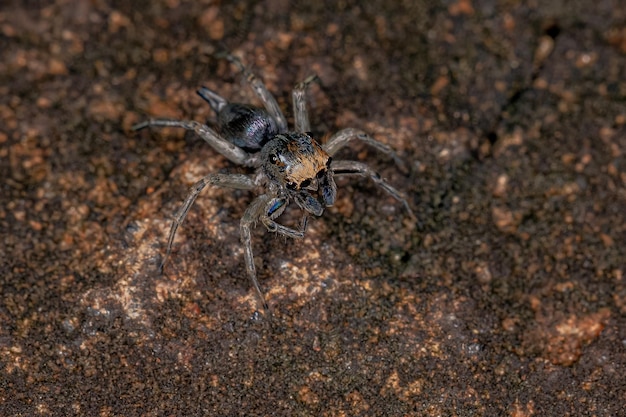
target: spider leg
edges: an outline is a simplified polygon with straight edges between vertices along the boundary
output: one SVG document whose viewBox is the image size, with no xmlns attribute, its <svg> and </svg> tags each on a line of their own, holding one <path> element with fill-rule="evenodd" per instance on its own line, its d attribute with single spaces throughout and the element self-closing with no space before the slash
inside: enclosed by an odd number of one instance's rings
<svg viewBox="0 0 626 417">
<path fill-rule="evenodd" d="M 263 223 L 270 232 L 275 232 L 293 238 L 303 238 L 306 229 L 308 216 L 304 214 L 300 230 L 293 229 L 277 223 L 273 219 L 279 216 L 285 209 L 288 202 L 286 198 L 274 196 L 270 194 L 265 194 L 256 198 L 249 206 L 246 210 L 240 222 L 240 227 L 241 241 L 244 247 L 244 256 L 247 273 L 259 298 L 262 303 L 265 312 L 269 313 L 269 308 L 258 282 L 252 249 L 251 236 L 251 227 L 259 220 Z"/>
<path fill-rule="evenodd" d="M 174 215 L 174 219 L 171 226 L 169 234 L 166 253 L 158 270 L 162 273 L 165 264 L 171 253 L 173 243 L 178 227 L 181 225 L 199 194 L 207 185 L 213 185 L 227 188 L 247 190 L 253 189 L 256 185 L 253 179 L 242 174 L 209 174 L 198 181 L 191 187 L 183 204 Z"/>
<path fill-rule="evenodd" d="M 404 162 L 403 162 L 392 148 L 385 144 L 376 140 L 366 133 L 360 130 L 353 128 L 347 128 L 339 131 L 330 137 L 328 141 L 322 146 L 327 153 L 332 156 L 338 152 L 342 148 L 348 145 L 351 140 L 356 138 L 366 144 L 391 157 L 402 172 L 407 173 L 409 172 Z"/>
<path fill-rule="evenodd" d="M 295 128 L 297 132 L 305 133 L 311 131 L 306 102 L 306 94 L 309 85 L 314 82 L 319 82 L 317 75 L 312 75 L 296 85 L 292 93 L 293 106 L 295 122 Z"/>
<path fill-rule="evenodd" d="M 356 175 L 368 177 L 378 186 L 380 187 L 399 202 L 403 204 L 410 217 L 415 220 L 416 218 L 408 203 L 404 194 L 397 190 L 385 181 L 379 174 L 363 163 L 355 161 L 342 160 L 340 161 L 333 161 L 331 164 L 331 170 L 334 175 Z"/>
<path fill-rule="evenodd" d="M 131 128 L 136 131 L 149 127 L 177 127 L 193 131 L 204 140 L 215 150 L 231 161 L 237 164 L 250 167 L 255 167 L 259 165 L 258 156 L 250 154 L 233 144 L 224 139 L 212 129 L 206 125 L 195 121 L 186 121 L 166 119 L 151 119 L 135 125 Z"/>
<path fill-rule="evenodd" d="M 283 225 L 274 221 L 271 217 L 266 214 L 261 214 L 260 219 L 261 221 L 266 227 L 269 232 L 275 232 L 285 236 L 290 237 L 295 239 L 299 239 L 303 238 L 305 233 L 308 222 L 308 216 L 305 214 L 302 219 L 301 225 L 301 229 L 297 230 Z"/>
<path fill-rule="evenodd" d="M 261 100 L 265 108 L 274 119 L 276 121 L 279 132 L 282 133 L 287 131 L 287 122 L 275 98 L 269 91 L 261 79 L 260 79 L 252 72 L 236 57 L 228 53 L 218 54 L 219 57 L 224 58 L 236 66 L 243 73 L 254 92 Z"/>
</svg>

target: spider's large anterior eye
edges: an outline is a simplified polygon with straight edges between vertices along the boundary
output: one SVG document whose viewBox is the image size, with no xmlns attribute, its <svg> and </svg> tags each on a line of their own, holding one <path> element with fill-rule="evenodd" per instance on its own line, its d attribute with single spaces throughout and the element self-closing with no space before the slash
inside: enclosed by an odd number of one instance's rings
<svg viewBox="0 0 626 417">
<path fill-rule="evenodd" d="M 311 180 L 309 179 L 305 179 L 307 180 L 302 181 L 300 185 L 300 188 L 304 188 L 308 187 L 311 183 Z"/>
<path fill-rule="evenodd" d="M 277 154 L 273 153 L 269 155 L 269 159 L 270 163 L 275 164 L 277 164 L 278 160 Z"/>
<path fill-rule="evenodd" d="M 293 190 L 295 190 L 297 188 L 297 184 L 294 182 L 289 182 L 286 184 L 286 188 Z"/>
</svg>

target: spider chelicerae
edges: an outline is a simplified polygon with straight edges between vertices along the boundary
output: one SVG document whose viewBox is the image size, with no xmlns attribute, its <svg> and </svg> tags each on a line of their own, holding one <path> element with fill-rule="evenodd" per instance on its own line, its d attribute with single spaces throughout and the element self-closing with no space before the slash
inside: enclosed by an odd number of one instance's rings
<svg viewBox="0 0 626 417">
<path fill-rule="evenodd" d="M 320 144 L 310 136 L 310 126 L 306 102 L 306 90 L 311 83 L 319 81 L 316 75 L 311 76 L 295 86 L 292 93 L 295 129 L 288 130 L 287 122 L 275 99 L 262 82 L 233 55 L 224 54 L 225 58 L 238 67 L 255 93 L 263 104 L 264 108 L 246 104 L 230 103 L 215 92 L 205 87 L 200 88 L 197 92 L 211 107 L 217 115 L 216 131 L 200 122 L 165 119 L 152 119 L 133 126 L 133 130 L 140 130 L 147 127 L 178 127 L 193 131 L 204 140 L 215 150 L 236 164 L 256 169 L 252 175 L 211 173 L 202 178 L 193 185 L 179 210 L 175 213 L 168 240 L 166 252 L 159 268 L 161 272 L 171 252 L 176 233 L 199 194 L 208 184 L 233 189 L 252 190 L 260 186 L 265 187 L 265 193 L 255 198 L 247 208 L 240 222 L 241 241 L 244 247 L 245 267 L 259 299 L 267 313 L 268 306 L 258 283 L 251 242 L 251 228 L 259 220 L 269 231 L 293 238 L 303 238 L 306 229 L 308 214 L 321 216 L 325 208 L 333 205 L 336 199 L 335 176 L 354 175 L 369 177 L 377 185 L 402 204 L 413 219 L 413 214 L 403 194 L 390 185 L 377 173 L 361 161 L 333 160 L 332 156 L 352 140 L 357 139 L 391 157 L 401 169 L 405 165 L 390 147 L 374 139 L 363 131 L 353 128 L 345 128 L 332 135 L 325 144 Z M 293 200 L 304 212 L 299 229 L 290 228 L 275 221 Z"/>
</svg>

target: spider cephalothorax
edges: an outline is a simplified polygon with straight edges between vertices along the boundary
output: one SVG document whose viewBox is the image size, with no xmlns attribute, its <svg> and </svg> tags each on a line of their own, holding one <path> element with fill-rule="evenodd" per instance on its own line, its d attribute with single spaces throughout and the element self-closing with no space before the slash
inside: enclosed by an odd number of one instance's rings
<svg viewBox="0 0 626 417">
<path fill-rule="evenodd" d="M 323 209 L 334 204 L 336 196 L 336 187 L 330 167 L 332 159 L 317 142 L 306 133 L 290 132 L 282 134 L 278 134 L 261 149 L 261 156 L 263 170 L 268 179 L 275 182 L 278 186 L 286 188 L 287 194 L 291 196 L 301 208 L 312 214 L 319 216 L 323 213 Z M 311 192 L 318 192 L 318 199 L 314 198 Z"/>
<path fill-rule="evenodd" d="M 193 185 L 182 206 L 176 213 L 170 230 L 166 253 L 161 263 L 162 270 L 170 254 L 176 232 L 200 192 L 209 184 L 228 188 L 248 190 L 264 185 L 267 190 L 251 202 L 240 221 L 240 230 L 247 273 L 267 312 L 268 308 L 257 280 L 251 242 L 251 229 L 258 220 L 270 231 L 294 238 L 303 238 L 306 228 L 307 213 L 320 216 L 326 207 L 332 206 L 336 199 L 336 188 L 334 176 L 347 175 L 367 176 L 389 194 L 404 205 L 410 216 L 413 214 L 404 196 L 365 164 L 355 161 L 333 160 L 332 156 L 352 140 L 357 139 L 392 157 L 399 166 L 404 166 L 392 149 L 359 130 L 351 128 L 343 129 L 331 136 L 325 144 L 321 145 L 307 133 L 310 129 L 305 97 L 307 86 L 317 80 L 316 76 L 309 77 L 294 88 L 293 95 L 295 130 L 288 130 L 286 120 L 276 101 L 260 79 L 244 67 L 237 58 L 227 54 L 227 59 L 239 67 L 265 107 L 261 108 L 246 104 L 230 103 L 215 92 L 203 86 L 197 93 L 205 99 L 217 114 L 216 131 L 204 124 L 193 121 L 165 120 L 150 120 L 134 126 L 135 131 L 150 126 L 162 126 L 179 127 L 194 131 L 217 151 L 236 164 L 257 169 L 253 175 L 233 174 L 209 174 Z M 300 229 L 290 228 L 275 221 L 284 211 L 292 199 L 305 212 Z"/>
</svg>

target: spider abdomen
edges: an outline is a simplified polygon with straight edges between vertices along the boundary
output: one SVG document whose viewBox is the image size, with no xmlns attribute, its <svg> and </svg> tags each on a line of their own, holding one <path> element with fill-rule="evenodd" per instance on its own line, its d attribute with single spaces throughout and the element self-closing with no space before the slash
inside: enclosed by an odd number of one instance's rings
<svg viewBox="0 0 626 417">
<path fill-rule="evenodd" d="M 218 129 L 225 139 L 237 146 L 249 152 L 257 152 L 270 140 L 279 132 L 275 121 L 264 109 L 242 104 L 232 103 L 224 106 L 218 113 Z"/>
</svg>

